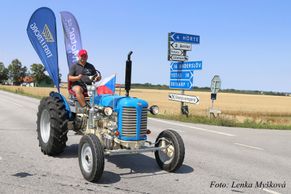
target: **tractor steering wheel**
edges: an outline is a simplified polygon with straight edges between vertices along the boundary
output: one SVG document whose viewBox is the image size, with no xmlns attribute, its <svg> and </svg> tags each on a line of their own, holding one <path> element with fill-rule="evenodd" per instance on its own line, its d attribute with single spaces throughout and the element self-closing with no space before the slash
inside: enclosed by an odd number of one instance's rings
<svg viewBox="0 0 291 194">
<path fill-rule="evenodd" d="M 96 78 L 96 77 L 100 77 L 100 79 L 96 81 L 100 81 L 101 79 L 101 73 L 100 72 L 96 70 L 95 74 L 91 76 L 88 76 L 91 81 L 94 82 Z"/>
</svg>

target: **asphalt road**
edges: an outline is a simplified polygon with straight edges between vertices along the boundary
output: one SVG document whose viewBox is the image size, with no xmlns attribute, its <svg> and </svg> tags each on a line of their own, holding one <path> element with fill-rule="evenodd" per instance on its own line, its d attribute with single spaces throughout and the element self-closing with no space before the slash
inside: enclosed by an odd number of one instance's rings
<svg viewBox="0 0 291 194">
<path fill-rule="evenodd" d="M 220 127 L 185 123 L 154 119 L 149 119 L 148 127 L 154 132 L 150 135 L 150 140 L 154 140 L 161 131 L 169 128 L 177 131 L 183 138 L 186 149 L 184 165 L 175 173 L 168 173 L 159 169 L 152 153 L 133 155 L 112 156 L 106 157 L 105 170 L 100 183 L 89 183 L 83 178 L 79 168 L 77 154 L 78 144 L 81 136 L 76 136 L 72 133 L 69 133 L 66 151 L 58 157 L 49 157 L 42 154 L 38 146 L 36 135 L 36 116 L 39 100 L 0 91 L 0 193 L 274 193 L 291 193 L 291 131 L 275 130 L 262 130 Z"/>
</svg>

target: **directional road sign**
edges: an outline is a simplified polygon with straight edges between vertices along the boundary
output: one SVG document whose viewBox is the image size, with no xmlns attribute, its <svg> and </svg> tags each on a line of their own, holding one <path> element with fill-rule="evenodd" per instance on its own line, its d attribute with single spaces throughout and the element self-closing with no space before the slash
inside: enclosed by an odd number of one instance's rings
<svg viewBox="0 0 291 194">
<path fill-rule="evenodd" d="M 202 70 L 202 61 L 189 61 L 185 62 L 172 62 L 170 66 L 170 69 L 173 70 L 192 70 L 190 71 L 197 70 Z"/>
<path fill-rule="evenodd" d="M 193 96 L 178 94 L 170 94 L 168 95 L 169 99 L 170 100 L 182 102 L 185 102 L 195 104 L 199 104 L 199 97 L 197 96 Z"/>
<path fill-rule="evenodd" d="M 182 42 L 194 44 L 199 44 L 200 42 L 200 36 L 195 35 L 185 34 L 173 32 L 171 32 L 170 35 L 170 40 L 173 41 L 178 42 Z"/>
<path fill-rule="evenodd" d="M 186 56 L 186 51 L 180 50 L 171 49 L 169 54 L 171 55 L 175 55 Z"/>
<path fill-rule="evenodd" d="M 191 79 L 193 76 L 193 72 L 191 71 L 171 71 L 170 74 L 170 78 L 171 80 L 176 79 Z"/>
<path fill-rule="evenodd" d="M 188 60 L 188 56 L 184 56 L 174 55 L 169 55 L 169 60 L 172 61 L 187 61 Z"/>
<path fill-rule="evenodd" d="M 170 82 L 169 88 L 172 89 L 180 89 L 191 90 L 191 89 L 193 85 L 193 76 L 192 78 L 183 80 L 181 79 L 171 79 Z"/>
<path fill-rule="evenodd" d="M 190 51 L 192 50 L 192 44 L 179 42 L 170 42 L 170 49 L 177 49 L 181 50 Z"/>
</svg>

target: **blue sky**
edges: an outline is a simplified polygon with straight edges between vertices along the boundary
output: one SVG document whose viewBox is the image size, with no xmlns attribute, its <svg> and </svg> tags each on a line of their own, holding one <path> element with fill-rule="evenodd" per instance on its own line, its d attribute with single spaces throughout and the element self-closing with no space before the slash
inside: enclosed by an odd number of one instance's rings
<svg viewBox="0 0 291 194">
<path fill-rule="evenodd" d="M 168 32 L 177 32 L 200 35 L 200 45 L 194 45 L 188 55 L 190 60 L 203 60 L 203 69 L 194 73 L 194 85 L 200 87 L 209 86 L 213 75 L 220 75 L 222 82 L 222 88 L 226 88 L 260 90 L 290 92 L 291 88 L 291 1 L 285 0 L 184 0 L 177 1 L 169 0 L 122 0 L 93 1 L 85 0 L 81 1 L 59 0 L 29 0 L 25 1 L 6 1 L 1 3 L 0 22 L 1 27 L 0 36 L 0 61 L 7 67 L 13 59 L 18 58 L 24 66 L 29 66 L 33 63 L 41 63 L 26 34 L 26 27 L 31 15 L 37 8 L 45 6 L 50 8 L 56 13 L 58 36 L 58 46 L 60 73 L 64 75 L 68 73 L 60 15 L 60 11 L 69 11 L 77 18 L 81 31 L 83 46 L 88 50 L 90 62 L 101 71 L 104 77 L 117 73 L 117 82 L 124 83 L 125 62 L 127 53 L 132 49 L 133 69 L 132 82 L 137 83 L 169 84 L 170 63 L 167 59 L 167 40 Z"/>
</svg>

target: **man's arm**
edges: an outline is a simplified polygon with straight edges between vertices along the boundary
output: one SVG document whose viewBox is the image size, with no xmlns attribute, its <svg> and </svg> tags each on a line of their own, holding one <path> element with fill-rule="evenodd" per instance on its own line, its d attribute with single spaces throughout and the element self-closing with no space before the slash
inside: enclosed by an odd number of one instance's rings
<svg viewBox="0 0 291 194">
<path fill-rule="evenodd" d="M 75 76 L 69 75 L 69 79 L 68 77 L 69 81 L 75 82 L 81 80 L 82 74 L 77 75 L 79 76 Z"/>
</svg>

